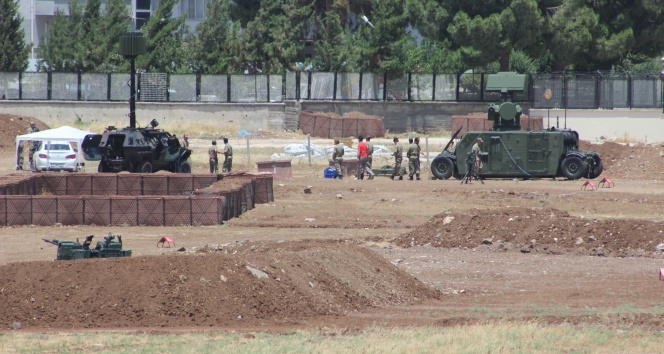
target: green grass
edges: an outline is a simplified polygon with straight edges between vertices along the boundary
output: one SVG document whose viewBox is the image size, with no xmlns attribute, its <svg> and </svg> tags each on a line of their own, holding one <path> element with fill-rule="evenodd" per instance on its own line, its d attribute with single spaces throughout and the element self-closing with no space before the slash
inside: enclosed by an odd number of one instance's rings
<svg viewBox="0 0 664 354">
<path fill-rule="evenodd" d="M 541 353 L 642 352 L 659 352 L 664 344 L 664 335 L 636 330 L 613 329 L 597 325 L 543 325 L 532 322 L 520 323 L 492 323 L 450 327 L 392 328 L 376 326 L 361 330 L 332 327 L 320 327 L 316 330 L 289 330 L 277 334 L 262 332 L 247 333 L 223 332 L 201 332 L 170 334 L 153 334 L 126 332 L 31 333 L 11 332 L 0 335 L 0 350 L 4 353 L 68 353 L 72 352 L 119 353 L 260 353 L 347 353 L 352 352 L 375 353 L 427 353 L 432 352 L 455 353 L 502 352 Z"/>
</svg>

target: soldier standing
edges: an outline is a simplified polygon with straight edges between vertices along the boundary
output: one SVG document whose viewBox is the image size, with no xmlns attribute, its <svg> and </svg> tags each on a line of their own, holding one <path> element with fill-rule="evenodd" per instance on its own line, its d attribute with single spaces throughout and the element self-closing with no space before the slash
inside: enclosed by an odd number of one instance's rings
<svg viewBox="0 0 664 354">
<path fill-rule="evenodd" d="M 372 167 L 372 156 L 374 152 L 374 147 L 373 143 L 370 142 L 371 138 L 371 136 L 368 136 L 364 139 L 366 139 L 367 149 L 368 158 L 367 159 L 367 166 L 370 170 Z"/>
<path fill-rule="evenodd" d="M 339 139 L 335 139 L 334 142 L 335 144 L 332 158 L 333 158 L 334 163 L 335 167 L 335 172 L 334 179 L 338 178 L 341 179 L 343 178 L 343 172 L 341 168 L 341 164 L 343 161 L 343 156 L 345 152 L 344 147 L 344 145 L 340 143 Z"/>
<path fill-rule="evenodd" d="M 480 148 L 483 141 L 481 137 L 476 138 L 476 143 L 472 146 L 471 151 L 473 152 L 475 160 L 474 169 L 473 173 L 476 178 L 479 176 L 480 169 L 483 167 L 482 162 L 480 158 L 481 148 Z"/>
<path fill-rule="evenodd" d="M 186 148 L 187 150 L 189 147 L 188 135 L 184 134 L 183 137 L 182 147 Z"/>
<path fill-rule="evenodd" d="M 407 156 L 409 160 L 409 180 L 413 180 L 413 176 L 416 175 L 418 180 L 420 180 L 419 171 L 418 164 L 419 166 L 419 158 L 420 150 L 419 146 L 414 142 L 411 137 L 409 140 L 410 145 L 407 151 Z"/>
<path fill-rule="evenodd" d="M 224 153 L 225 159 L 223 165 L 222 173 L 223 172 L 231 172 L 232 164 L 233 151 L 232 147 L 228 142 L 228 138 L 224 136 L 223 140 L 225 145 L 223 155 Z"/>
<path fill-rule="evenodd" d="M 216 140 L 212 140 L 211 144 L 212 144 L 208 150 L 209 155 L 210 173 L 217 173 L 218 171 L 218 150 L 216 144 Z"/>
<path fill-rule="evenodd" d="M 394 180 L 395 176 L 399 175 L 399 180 L 403 180 L 403 176 L 401 174 L 401 168 L 402 158 L 403 148 L 399 142 L 399 141 L 398 137 L 394 136 L 393 141 L 395 145 L 395 153 L 394 151 L 393 155 L 395 158 L 395 164 L 394 171 L 390 178 L 390 179 Z"/>
<path fill-rule="evenodd" d="M 36 151 L 38 148 L 39 141 L 28 141 L 29 151 L 29 163 L 31 168 L 33 168 L 33 156 Z M 35 133 L 41 131 L 37 128 L 35 123 L 31 121 L 30 125 L 27 130 L 26 133 L 27 134 Z M 20 165 L 22 170 L 23 161 L 22 154 L 22 150 L 21 152 Z"/>
</svg>

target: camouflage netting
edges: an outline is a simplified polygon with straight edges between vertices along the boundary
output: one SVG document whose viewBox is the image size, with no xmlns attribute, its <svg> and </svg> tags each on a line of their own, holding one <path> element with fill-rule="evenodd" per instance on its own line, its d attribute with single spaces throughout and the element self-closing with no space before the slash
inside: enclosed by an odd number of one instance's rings
<svg viewBox="0 0 664 354">
<path fill-rule="evenodd" d="M 355 137 L 361 135 L 365 136 L 369 135 L 373 137 L 383 137 L 385 134 L 384 121 L 384 117 L 372 116 L 359 112 L 348 112 L 341 116 L 335 113 L 327 112 L 302 111 L 300 117 L 300 128 L 304 133 L 309 134 L 314 137 L 329 138 Z"/>
</svg>

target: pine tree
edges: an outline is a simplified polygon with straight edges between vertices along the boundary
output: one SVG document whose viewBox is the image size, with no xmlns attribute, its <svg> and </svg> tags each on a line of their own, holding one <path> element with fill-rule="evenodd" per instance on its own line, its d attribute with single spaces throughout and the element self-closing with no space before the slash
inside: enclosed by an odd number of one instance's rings
<svg viewBox="0 0 664 354">
<path fill-rule="evenodd" d="M 0 0 L 0 71 L 5 71 L 22 72 L 27 68 L 29 55 L 32 45 L 26 44 L 24 37 L 24 31 L 20 28 L 23 20 L 18 11 L 18 1 L 12 0 Z"/>
<path fill-rule="evenodd" d="M 102 35 L 101 39 L 104 54 L 100 58 L 102 62 L 94 70 L 98 72 L 111 72 L 116 70 L 119 66 L 126 65 L 126 61 L 119 53 L 119 41 L 121 36 L 129 30 L 129 14 L 126 6 L 123 0 L 107 0 L 101 21 Z"/>
<path fill-rule="evenodd" d="M 172 18 L 173 9 L 178 0 L 160 0 L 155 11 L 151 15 L 149 20 L 140 30 L 145 34 L 147 42 L 147 51 L 145 55 L 138 56 L 136 60 L 136 66 L 152 72 L 164 72 L 168 73 L 191 72 L 190 53 L 184 45 L 184 39 L 188 33 L 188 28 L 185 23 L 185 19 L 184 15 L 177 18 Z"/>
<path fill-rule="evenodd" d="M 63 11 L 58 10 L 53 18 L 49 23 L 49 32 L 42 36 L 38 50 L 38 71 L 65 72 L 76 72 L 78 68 L 75 48 L 78 37 L 73 28 L 71 18 L 65 15 Z M 73 3 L 75 7 L 77 3 Z"/>
<path fill-rule="evenodd" d="M 208 16 L 198 25 L 196 30 L 197 34 L 196 39 L 192 46 L 192 50 L 194 53 L 195 71 L 206 74 L 226 74 L 230 72 L 236 57 L 231 54 L 230 50 L 231 48 L 230 43 L 233 39 L 228 36 L 237 34 L 233 30 L 235 25 L 230 18 L 230 0 L 210 0 L 208 3 Z"/>
<path fill-rule="evenodd" d="M 312 60 L 313 70 L 320 71 L 347 71 L 350 64 L 349 60 L 351 56 L 351 37 L 350 30 L 344 27 L 342 21 L 342 15 L 346 15 L 345 9 L 338 0 L 334 2 L 332 10 L 325 13 L 325 17 L 319 20 L 319 32 L 320 36 L 314 44 L 315 54 Z"/>
<path fill-rule="evenodd" d="M 261 72 L 267 74 L 279 74 L 292 67 L 297 58 L 297 52 L 303 48 L 302 33 L 311 26 L 312 4 L 310 0 L 262 0 L 260 9 L 257 15 L 248 25 L 243 40 L 248 62 L 248 71 L 252 73 Z"/>
<path fill-rule="evenodd" d="M 106 54 L 103 41 L 103 30 L 101 20 L 101 0 L 87 0 L 85 6 L 78 36 L 80 40 L 80 49 L 78 53 L 81 57 L 77 60 L 80 64 L 81 70 L 86 71 L 94 71 L 97 67 L 103 63 L 103 59 Z"/>
</svg>

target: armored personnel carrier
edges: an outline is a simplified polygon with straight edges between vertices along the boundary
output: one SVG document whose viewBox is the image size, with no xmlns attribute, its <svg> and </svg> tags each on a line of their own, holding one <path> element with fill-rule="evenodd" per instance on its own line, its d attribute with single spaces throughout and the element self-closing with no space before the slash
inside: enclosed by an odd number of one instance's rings
<svg viewBox="0 0 664 354">
<path fill-rule="evenodd" d="M 439 179 L 462 178 L 468 171 L 466 160 L 472 152 L 472 147 L 478 138 L 482 139 L 480 158 L 482 167 L 479 171 L 479 178 L 527 178 L 562 177 L 573 180 L 582 178 L 595 179 L 602 173 L 603 167 L 600 155 L 593 151 L 579 151 L 579 135 L 575 130 L 554 128 L 538 131 L 522 131 L 520 121 L 523 109 L 512 101 L 512 94 L 526 90 L 526 75 L 509 72 L 502 72 L 488 76 L 486 92 L 501 92 L 501 103 L 488 105 L 488 119 L 494 121 L 491 131 L 472 131 L 465 134 L 458 142 L 452 152 L 447 150 L 461 129 L 457 131 L 443 151 L 433 159 L 431 167 L 432 174 Z"/>
<path fill-rule="evenodd" d="M 155 128 L 160 124 L 153 118 L 149 127 L 141 128 L 130 127 L 118 129 L 111 126 L 102 134 L 91 134 L 86 136 L 82 144 L 85 159 L 89 161 L 99 161 L 98 172 L 116 172 L 125 171 L 141 173 L 150 173 L 162 170 L 179 173 L 191 173 L 191 163 L 187 161 L 192 151 L 181 146 L 177 138 L 164 130 Z"/>
</svg>

